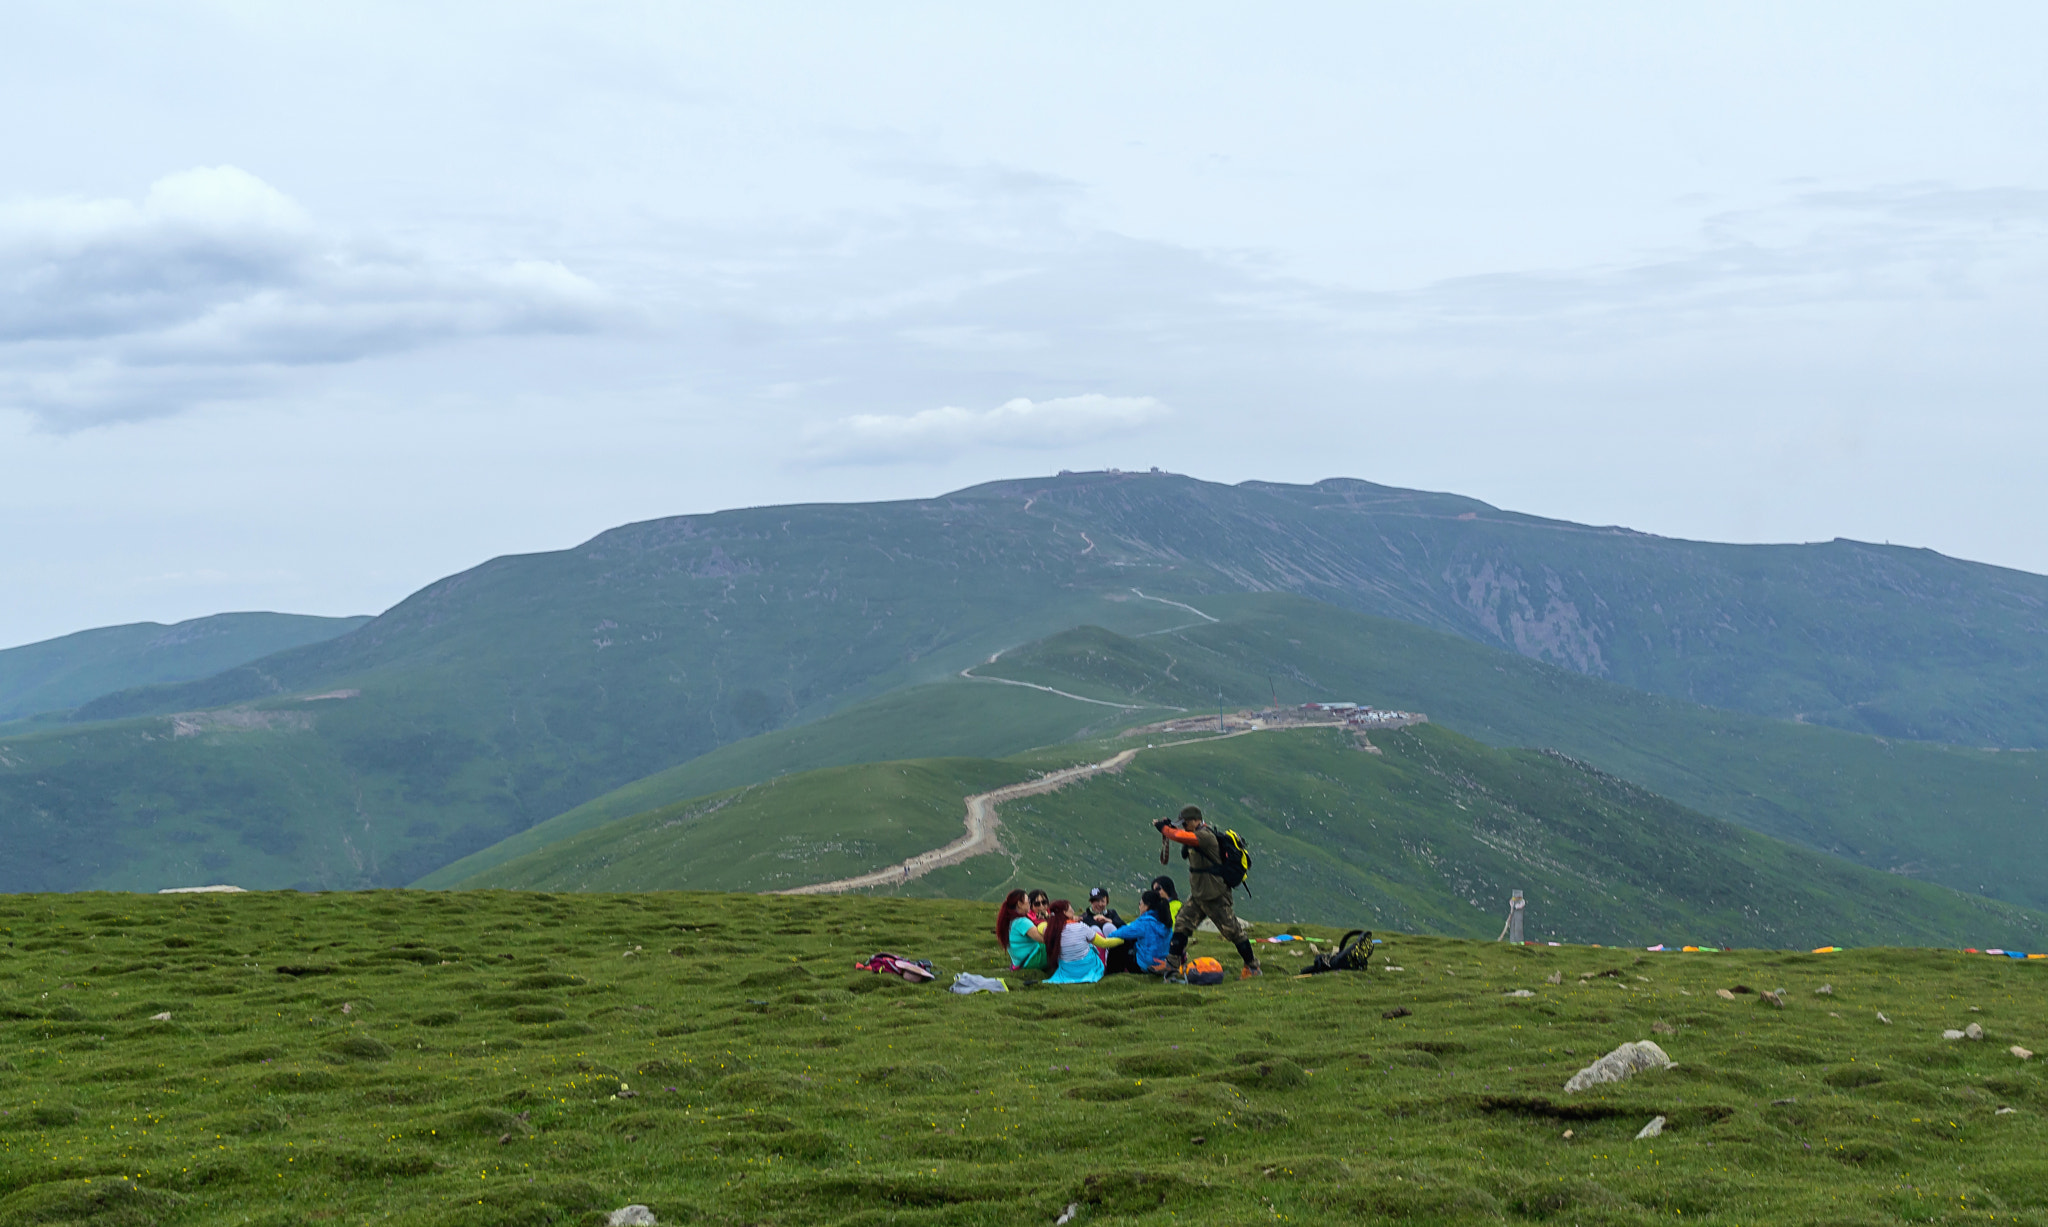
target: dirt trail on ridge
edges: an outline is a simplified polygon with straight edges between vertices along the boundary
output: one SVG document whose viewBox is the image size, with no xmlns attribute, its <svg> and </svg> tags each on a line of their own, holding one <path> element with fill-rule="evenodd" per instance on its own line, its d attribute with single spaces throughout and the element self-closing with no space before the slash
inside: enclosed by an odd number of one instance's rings
<svg viewBox="0 0 2048 1227">
<path fill-rule="evenodd" d="M 966 835 L 939 848 L 917 855 L 889 868 L 849 878 L 773 892 L 792 895 L 834 893 L 906 882 L 937 869 L 959 863 L 978 855 L 1002 851 L 997 832 L 1000 822 L 995 809 L 1000 802 L 1051 792 L 1071 782 L 1105 772 L 1119 771 L 1139 752 L 1134 747 L 1101 762 L 1063 769 L 1032 780 L 965 797 Z"/>
</svg>

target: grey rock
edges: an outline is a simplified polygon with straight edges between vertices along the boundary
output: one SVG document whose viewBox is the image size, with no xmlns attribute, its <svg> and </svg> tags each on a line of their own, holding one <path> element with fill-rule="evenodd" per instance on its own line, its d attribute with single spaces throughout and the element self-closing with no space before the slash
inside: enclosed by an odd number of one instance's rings
<svg viewBox="0 0 2048 1227">
<path fill-rule="evenodd" d="M 1831 984 L 1824 984 L 1813 991 L 1817 995 L 1832 995 L 1834 991 Z"/>
<path fill-rule="evenodd" d="M 1637 1041 L 1624 1044 L 1575 1074 L 1564 1086 L 1565 1093 L 1574 1093 L 1596 1085 L 1624 1080 L 1643 1070 L 1670 1068 L 1673 1063 L 1661 1047 L 1652 1041 Z"/>
<path fill-rule="evenodd" d="M 1642 1140 L 1654 1138 L 1660 1136 L 1666 1123 L 1666 1117 L 1659 1115 L 1652 1118 L 1638 1133 L 1635 1140 Z"/>
<path fill-rule="evenodd" d="M 653 1212 L 646 1205 L 634 1204 L 612 1211 L 607 1220 L 609 1227 L 656 1227 L 657 1219 Z"/>
<path fill-rule="evenodd" d="M 1533 991 L 1525 989 L 1516 989 L 1503 993 L 1504 996 L 1515 998 L 1530 998 L 1536 995 Z"/>
<path fill-rule="evenodd" d="M 1964 1031 L 1955 1029 L 1947 1029 L 1942 1032 L 1942 1038 L 1945 1040 L 1954 1041 L 1963 1040 L 1966 1034 Z"/>
<path fill-rule="evenodd" d="M 1980 1024 L 1971 1021 L 1965 1028 L 1963 1034 L 1969 1041 L 1981 1041 L 1985 1034 Z"/>
</svg>

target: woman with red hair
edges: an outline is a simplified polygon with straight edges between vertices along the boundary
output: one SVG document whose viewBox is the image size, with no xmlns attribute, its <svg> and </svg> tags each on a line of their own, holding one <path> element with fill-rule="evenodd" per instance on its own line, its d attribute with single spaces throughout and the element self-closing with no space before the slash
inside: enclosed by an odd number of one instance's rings
<svg viewBox="0 0 2048 1227">
<path fill-rule="evenodd" d="M 1105 973 L 1105 959 L 1098 951 L 1122 946 L 1122 940 L 1102 937 L 1076 917 L 1068 900 L 1051 901 L 1049 915 L 1040 938 L 1048 962 L 1055 970 L 1046 982 L 1061 984 L 1085 984 L 1100 981 Z"/>
<path fill-rule="evenodd" d="M 1046 966 L 1046 948 L 1043 944 L 1043 929 L 1027 908 L 1027 891 L 1014 889 L 1006 897 L 999 909 L 995 931 L 999 942 L 1009 955 L 1013 969 L 1043 970 Z"/>
</svg>

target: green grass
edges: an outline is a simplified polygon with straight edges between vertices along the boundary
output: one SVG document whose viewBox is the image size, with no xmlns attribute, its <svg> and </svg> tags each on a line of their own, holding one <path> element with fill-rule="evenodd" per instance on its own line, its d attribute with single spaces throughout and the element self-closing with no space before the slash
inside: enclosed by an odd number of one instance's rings
<svg viewBox="0 0 2048 1227">
<path fill-rule="evenodd" d="M 1080 988 L 1034 987 L 1014 974 L 1009 995 L 961 997 L 851 971 L 850 963 L 883 948 L 934 960 L 942 971 L 996 972 L 987 906 L 918 899 L 389 893 L 182 898 L 82 895 L 0 898 L 0 1171 L 0 1224 L 573 1224 L 639 1201 L 673 1224 L 1045 1224 L 1075 1202 L 1083 1224 L 1335 1222 L 2048 1222 L 2048 1078 L 2006 1047 L 2048 1048 L 2041 965 L 1931 950 L 1661 955 L 1585 947 L 1533 948 L 1389 934 L 1371 973 L 1286 979 L 1300 959 L 1269 945 L 1264 980 L 1199 990 L 1128 977 Z M 1560 1088 L 1572 1072 L 1623 1041 L 1657 1040 L 1678 1067 L 1569 1097 Z M 1785 1009 L 1716 989 L 1784 987 Z M 1985 1042 L 1943 1042 L 1941 1029 L 1983 1026 Z M 1669 1121 L 1662 1138 L 1631 1140 L 1657 1114 Z"/>
<path fill-rule="evenodd" d="M 1497 934 L 1510 890 L 1528 891 L 1531 937 L 1582 942 L 1786 946 L 1863 943 L 2021 945 L 2048 940 L 2048 916 L 1879 872 L 1721 823 L 1571 760 L 1535 751 L 1494 749 L 1433 725 L 1370 735 L 1377 753 L 1362 752 L 1351 733 L 1334 730 L 1273 731 L 1145 749 L 1124 769 L 1001 806 L 1003 849 L 896 887 L 906 894 L 996 899 L 1013 886 L 1042 886 L 1076 900 L 1100 883 L 1127 905 L 1155 871 L 1159 840 L 1147 821 L 1192 801 L 1251 842 L 1258 864 L 1245 914 L 1271 920 L 1355 917 L 1359 926 L 1481 937 Z M 779 889 L 882 869 L 961 835 L 964 796 L 1079 761 L 1098 761 L 1133 742 L 1116 740 L 1061 747 L 1000 761 L 942 760 L 828 769 L 682 802 L 597 827 L 460 880 L 462 886 L 563 890 Z"/>
</svg>

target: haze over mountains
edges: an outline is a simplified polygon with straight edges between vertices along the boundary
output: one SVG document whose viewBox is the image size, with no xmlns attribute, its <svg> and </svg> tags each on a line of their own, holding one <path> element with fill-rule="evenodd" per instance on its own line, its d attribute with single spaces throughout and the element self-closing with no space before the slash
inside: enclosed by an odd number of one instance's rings
<svg viewBox="0 0 2048 1227">
<path fill-rule="evenodd" d="M 1977 749 L 2030 750 L 2048 741 L 2048 579 L 1915 550 L 1841 541 L 1807 546 L 1715 546 L 1521 516 L 1463 498 L 1333 479 L 1313 486 L 1215 485 L 1169 474 L 1096 473 L 997 483 L 915 502 L 761 508 L 624 525 L 569 551 L 499 558 L 429 586 L 359 629 L 195 679 L 107 692 L 78 704 L 63 723 L 0 739 L 0 839 L 22 852 L 0 868 L 0 889 L 146 888 L 230 875 L 248 885 L 400 885 L 622 787 L 710 755 L 772 773 L 826 764 L 786 750 L 810 723 L 852 705 L 943 683 L 988 694 L 954 674 L 993 655 L 1088 626 L 1141 645 L 1240 635 L 1221 674 L 1107 701 L 1178 706 L 1332 697 L 1394 702 L 1382 689 L 1462 731 L 1500 743 L 1556 746 L 1717 816 L 1888 868 L 2039 905 L 2036 867 L 2004 852 L 2040 801 L 2034 756 Z M 1063 717 L 1040 695 L 1029 719 L 1005 706 L 981 744 L 936 751 L 1002 755 L 1078 733 L 1116 708 Z M 869 757 L 929 755 L 871 726 Z M 1295 606 L 1225 607 L 1260 592 L 1308 598 Z M 1877 761 L 1893 762 L 1897 787 L 1864 788 Z M 976 720 L 956 709 L 947 736 L 973 740 Z M 1333 665 L 1347 641 L 1372 648 Z"/>
</svg>

